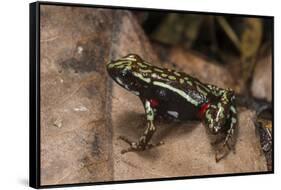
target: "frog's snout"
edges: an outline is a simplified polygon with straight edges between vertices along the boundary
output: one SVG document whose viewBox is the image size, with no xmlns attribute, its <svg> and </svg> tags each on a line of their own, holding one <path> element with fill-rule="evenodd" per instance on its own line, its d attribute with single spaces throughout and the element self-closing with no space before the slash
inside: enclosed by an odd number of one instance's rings
<svg viewBox="0 0 281 190">
<path fill-rule="evenodd" d="M 108 72 L 110 72 L 116 69 L 116 63 L 117 61 L 112 60 L 106 63 L 106 68 Z"/>
<path fill-rule="evenodd" d="M 111 77 L 112 75 L 113 74 L 115 69 L 113 63 L 115 62 L 111 61 L 107 63 L 106 64 L 106 69 L 108 73 L 108 75 L 109 73 Z"/>
<path fill-rule="evenodd" d="M 122 62 L 118 60 L 116 61 L 111 61 L 106 64 L 106 68 L 109 75 L 113 78 L 115 78 L 121 75 L 121 74 L 124 69 L 124 68 L 126 65 Z"/>
<path fill-rule="evenodd" d="M 106 63 L 106 68 L 108 69 L 112 67 L 114 65 L 111 65 L 115 62 L 112 60 Z"/>
</svg>

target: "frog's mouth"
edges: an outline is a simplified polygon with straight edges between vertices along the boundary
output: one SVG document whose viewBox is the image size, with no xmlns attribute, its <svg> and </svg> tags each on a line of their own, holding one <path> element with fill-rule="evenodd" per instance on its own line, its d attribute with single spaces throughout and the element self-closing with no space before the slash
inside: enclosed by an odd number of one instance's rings
<svg viewBox="0 0 281 190">
<path fill-rule="evenodd" d="M 112 77 L 115 82 L 122 87 L 129 91 L 133 92 L 133 93 L 137 95 L 141 94 L 139 92 L 139 88 L 140 84 L 136 83 L 138 82 L 133 79 L 135 78 L 125 77 L 124 77 L 122 75 L 118 76 Z"/>
<path fill-rule="evenodd" d="M 128 90 L 130 90 L 130 86 L 125 82 L 124 83 L 124 79 L 123 81 L 121 77 L 115 77 L 115 81 L 121 86 L 127 89 Z"/>
</svg>

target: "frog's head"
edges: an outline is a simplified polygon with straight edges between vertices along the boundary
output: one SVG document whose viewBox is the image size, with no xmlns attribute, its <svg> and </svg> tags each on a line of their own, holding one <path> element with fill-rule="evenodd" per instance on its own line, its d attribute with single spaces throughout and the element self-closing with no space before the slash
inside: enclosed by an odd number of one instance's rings
<svg viewBox="0 0 281 190">
<path fill-rule="evenodd" d="M 144 74 L 140 71 L 140 66 L 143 65 L 148 66 L 147 64 L 143 63 L 143 61 L 138 55 L 132 54 L 128 54 L 128 55 L 117 60 L 112 61 L 107 64 L 107 71 L 113 80 L 126 89 L 134 92 L 138 95 L 142 88 L 145 84 L 146 83 L 150 82 L 150 78 L 145 78 Z"/>
</svg>

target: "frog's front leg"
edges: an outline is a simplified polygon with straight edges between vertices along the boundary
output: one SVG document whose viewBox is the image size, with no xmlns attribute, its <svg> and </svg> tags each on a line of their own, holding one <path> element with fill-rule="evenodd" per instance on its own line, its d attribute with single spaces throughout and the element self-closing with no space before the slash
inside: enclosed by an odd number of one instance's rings
<svg viewBox="0 0 281 190">
<path fill-rule="evenodd" d="M 211 104 L 210 104 L 205 113 L 205 117 L 204 122 L 208 129 L 211 133 L 216 135 L 217 136 L 222 136 L 222 139 L 218 140 L 217 140 L 215 144 L 217 144 L 221 143 L 221 147 L 216 153 L 216 160 L 217 162 L 226 156 L 230 150 L 234 150 L 234 145 L 233 136 L 237 127 L 237 113 L 235 103 L 235 99 L 234 92 L 231 90 L 227 90 L 216 88 L 216 92 L 219 98 L 219 101 L 215 103 Z"/>
<path fill-rule="evenodd" d="M 147 119 L 147 126 L 141 137 L 139 138 L 138 142 L 133 142 L 126 138 L 127 137 L 120 136 L 119 138 L 129 144 L 131 146 L 127 149 L 125 149 L 121 151 L 122 154 L 127 152 L 134 151 L 142 151 L 163 144 L 163 142 L 162 141 L 156 144 L 149 143 L 149 142 L 153 135 L 156 130 L 156 128 L 154 124 L 155 113 L 152 107 L 151 108 L 151 103 L 147 100 L 144 101 L 146 115 Z"/>
</svg>

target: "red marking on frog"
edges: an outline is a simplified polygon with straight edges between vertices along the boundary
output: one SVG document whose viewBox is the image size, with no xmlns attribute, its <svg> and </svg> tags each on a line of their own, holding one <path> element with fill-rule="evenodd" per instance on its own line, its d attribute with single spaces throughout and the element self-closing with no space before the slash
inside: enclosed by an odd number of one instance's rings
<svg viewBox="0 0 281 190">
<path fill-rule="evenodd" d="M 156 99 L 150 99 L 149 101 L 152 108 L 156 108 L 159 104 L 159 101 Z"/>
<path fill-rule="evenodd" d="M 202 119 L 207 109 L 209 108 L 210 104 L 211 103 L 205 103 L 203 104 L 202 104 L 197 114 L 200 119 Z"/>
</svg>

